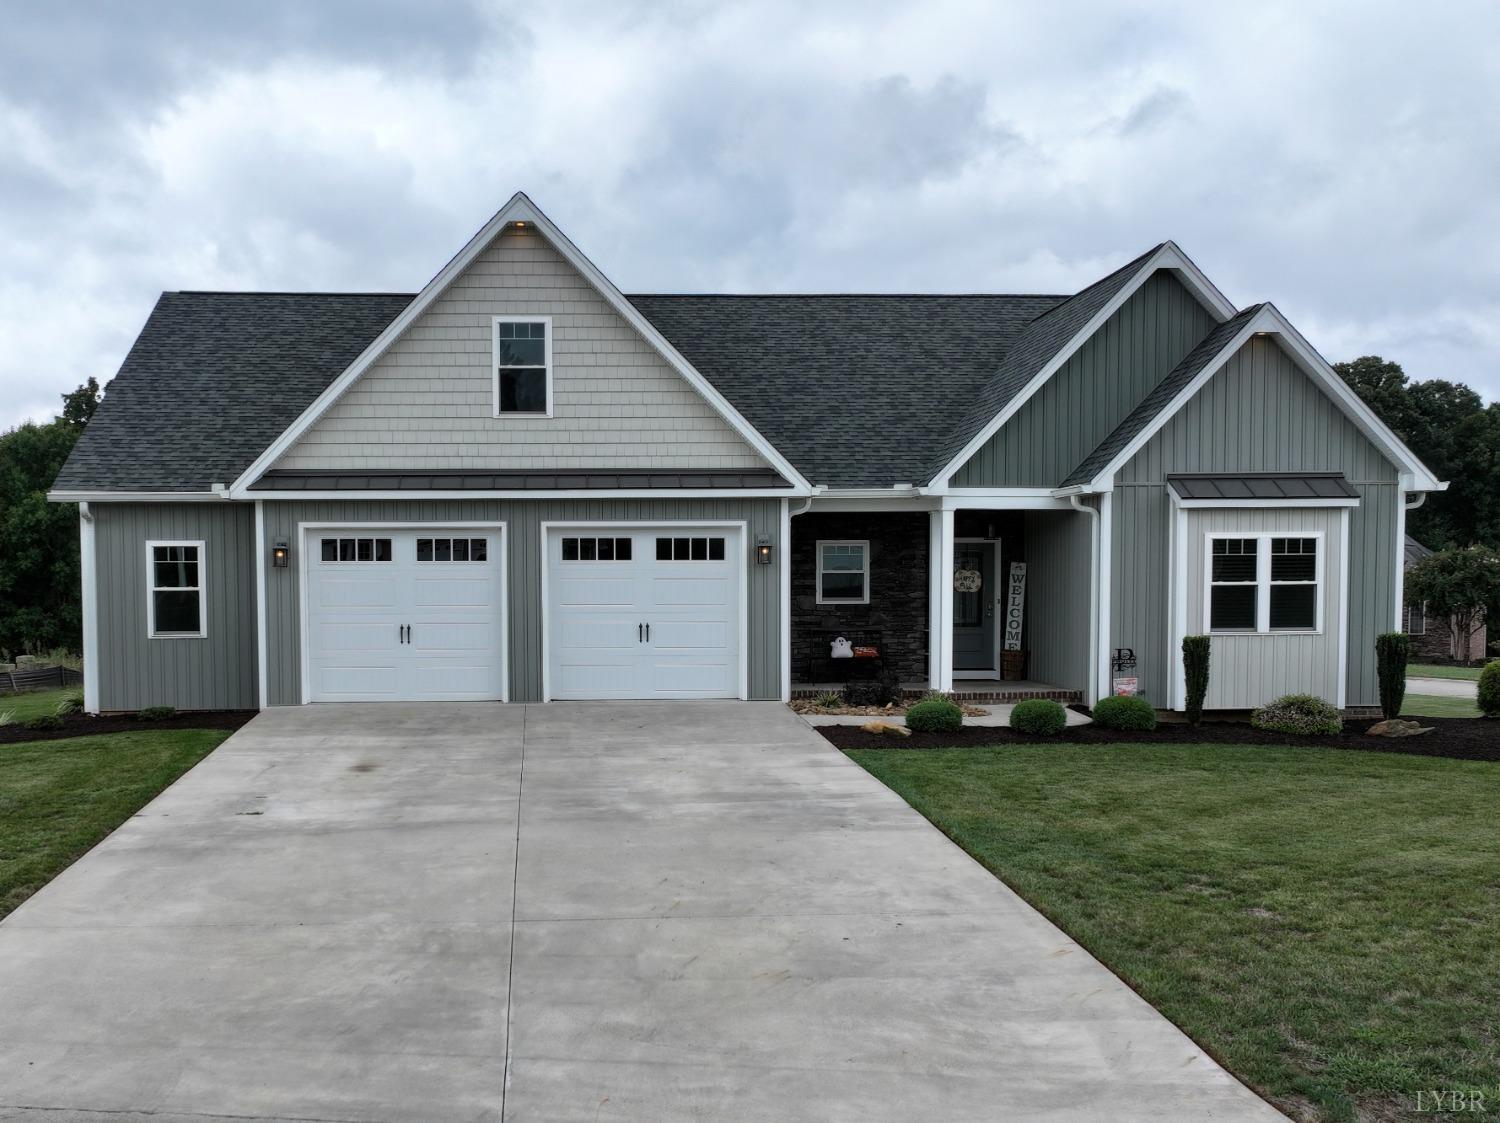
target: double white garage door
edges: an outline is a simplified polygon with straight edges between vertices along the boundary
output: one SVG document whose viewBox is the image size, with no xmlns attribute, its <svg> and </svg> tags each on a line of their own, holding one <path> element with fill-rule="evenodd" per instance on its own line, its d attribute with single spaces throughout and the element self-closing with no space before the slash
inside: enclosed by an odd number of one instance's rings
<svg viewBox="0 0 1500 1123">
<path fill-rule="evenodd" d="M 482 700 L 506 698 L 507 601 L 504 531 L 498 528 L 307 528 L 303 545 L 306 584 L 304 697 L 310 701 Z M 744 549 L 740 527 L 663 526 L 551 526 L 543 530 L 543 650 L 523 657 L 542 661 L 544 696 L 558 699 L 743 697 Z M 537 606 L 518 590 L 513 611 L 535 613 Z"/>
</svg>

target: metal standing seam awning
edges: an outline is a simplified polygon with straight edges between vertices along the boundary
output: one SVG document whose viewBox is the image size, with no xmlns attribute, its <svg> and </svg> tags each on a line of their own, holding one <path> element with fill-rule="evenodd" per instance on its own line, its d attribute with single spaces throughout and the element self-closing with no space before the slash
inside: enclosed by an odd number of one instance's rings
<svg viewBox="0 0 1500 1123">
<path fill-rule="evenodd" d="M 1174 474 L 1167 477 L 1168 484 L 1179 499 L 1218 501 L 1249 500 L 1333 500 L 1358 499 L 1358 492 L 1341 473 L 1239 473 L 1235 474 Z"/>
</svg>

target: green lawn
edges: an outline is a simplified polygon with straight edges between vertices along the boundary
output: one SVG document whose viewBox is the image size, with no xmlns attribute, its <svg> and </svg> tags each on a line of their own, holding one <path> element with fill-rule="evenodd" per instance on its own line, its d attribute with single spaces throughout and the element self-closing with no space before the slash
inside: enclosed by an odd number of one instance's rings
<svg viewBox="0 0 1500 1123">
<path fill-rule="evenodd" d="M 38 716 L 53 714 L 61 701 L 70 695 L 81 693 L 81 687 L 28 692 L 0 696 L 0 714 L 11 712 L 15 722 L 22 722 Z"/>
<path fill-rule="evenodd" d="M 1407 671 L 1409 676 L 1477 681 L 1483 668 L 1445 665 L 1408 664 Z"/>
<path fill-rule="evenodd" d="M 230 735 L 226 730 L 159 730 L 59 740 L 0 745 L 0 917 L 5 915 L 102 839 Z"/>
<path fill-rule="evenodd" d="M 1500 938 L 1500 768 L 1493 764 L 1377 753 L 1268 747 L 1035 745 L 951 750 L 862 750 L 849 753 L 1121 976 L 1236 1074 L 1299 1119 L 1432 1119 L 1416 1108 L 1417 1090 L 1482 1090 L 1493 1112 L 1500 1104 Z"/>
<path fill-rule="evenodd" d="M 1479 718 L 1476 699 L 1414 694 L 1407 693 L 1404 698 L 1401 712 L 1404 717 L 1446 717 Z"/>
</svg>

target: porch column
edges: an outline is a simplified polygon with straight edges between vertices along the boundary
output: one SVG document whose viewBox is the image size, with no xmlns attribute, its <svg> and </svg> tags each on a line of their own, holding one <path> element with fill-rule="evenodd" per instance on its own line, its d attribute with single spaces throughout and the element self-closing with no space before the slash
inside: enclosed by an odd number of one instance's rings
<svg viewBox="0 0 1500 1123">
<path fill-rule="evenodd" d="M 929 655 L 928 672 L 930 690 L 951 691 L 953 684 L 953 606 L 954 510 L 944 509 L 929 512 Z"/>
</svg>

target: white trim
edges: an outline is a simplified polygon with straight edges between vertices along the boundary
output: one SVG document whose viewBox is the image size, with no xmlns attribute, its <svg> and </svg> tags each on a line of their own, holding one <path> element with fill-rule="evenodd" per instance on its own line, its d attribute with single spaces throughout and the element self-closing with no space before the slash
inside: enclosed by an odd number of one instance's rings
<svg viewBox="0 0 1500 1123">
<path fill-rule="evenodd" d="M 1110 487 L 1116 473 L 1136 455 L 1256 334 L 1276 335 L 1286 346 L 1287 353 L 1307 375 L 1317 381 L 1327 394 L 1395 466 L 1413 475 L 1413 490 L 1440 490 L 1444 487 L 1387 426 L 1382 423 L 1273 305 L 1264 304 L 1180 392 L 1100 470 L 1079 490 L 1096 491 Z"/>
<path fill-rule="evenodd" d="M 1090 518 L 1090 539 L 1089 626 L 1086 644 L 1086 665 L 1096 661 L 1099 648 L 1100 622 L 1099 610 L 1100 600 L 1099 577 L 1100 571 L 1101 511 L 1090 505 L 1080 496 L 1075 494 L 1069 497 L 1069 505 L 1079 512 L 1087 514 Z M 1099 678 L 1097 667 L 1092 667 L 1085 678 L 1085 701 L 1091 706 L 1099 699 L 1097 694 Z M 1096 654 L 1092 657 L 1087 655 L 1090 650 Z"/>
<path fill-rule="evenodd" d="M 307 408 L 281 433 L 229 487 L 231 498 L 248 498 L 247 487 L 261 476 L 383 355 L 482 252 L 507 224 L 519 222 L 534 225 L 554 248 L 593 285 L 603 298 L 675 369 L 736 432 L 803 495 L 813 490 L 807 480 L 707 381 L 521 191 L 516 193 L 466 244 L 422 290 L 419 294 Z"/>
<path fill-rule="evenodd" d="M 1112 299 L 1105 304 L 1031 379 L 1022 390 L 1003 407 L 932 479 L 938 490 L 945 491 L 952 476 L 1013 416 L 1047 383 L 1050 379 L 1126 302 L 1157 271 L 1164 268 L 1174 270 L 1184 285 L 1221 322 L 1231 319 L 1237 310 L 1183 252 L 1170 240 L 1156 250 Z"/>
<path fill-rule="evenodd" d="M 989 668 L 961 669 L 953 668 L 953 679 L 1000 679 L 1002 671 L 1001 655 L 1003 634 L 1003 612 L 998 619 L 994 611 L 996 603 L 995 595 L 1005 589 L 1001 567 L 1001 538 L 968 537 L 960 538 L 955 537 L 955 548 L 958 543 L 989 545 L 993 547 L 991 559 L 991 571 L 985 586 L 992 623 L 992 641 L 991 664 Z"/>
<path fill-rule="evenodd" d="M 1354 508 L 1360 505 L 1360 497 L 1294 497 L 1267 499 L 1180 499 L 1178 505 L 1185 509 L 1304 509 L 1327 508 Z"/>
<path fill-rule="evenodd" d="M 264 711 L 268 706 L 268 673 L 266 579 L 266 554 L 267 546 L 265 528 L 263 502 L 258 500 L 254 503 L 255 513 L 255 543 L 253 554 L 256 576 L 256 631 L 258 708 Z"/>
<path fill-rule="evenodd" d="M 553 378 L 553 324 L 551 315 L 537 314 L 523 315 L 503 314 L 492 316 L 492 414 L 495 419 L 521 418 L 551 418 L 554 414 Z M 544 357 L 545 407 L 543 411 L 516 411 L 502 412 L 500 408 L 499 367 L 499 326 L 503 323 L 544 323 Z M 537 369 L 513 366 L 506 369 Z"/>
<path fill-rule="evenodd" d="M 930 598 L 934 607 L 929 642 L 931 650 L 929 664 L 931 689 L 946 692 L 953 690 L 953 588 L 952 577 L 954 562 L 954 510 L 946 508 L 931 515 L 929 560 L 930 582 Z"/>
<path fill-rule="evenodd" d="M 816 604 L 833 606 L 846 605 L 868 605 L 870 601 L 870 549 L 869 540 L 816 540 L 815 545 L 815 592 Z M 860 572 L 862 577 L 862 596 L 858 598 L 838 598 L 828 599 L 824 597 L 822 586 L 824 548 L 828 546 L 858 546 L 861 550 L 862 568 Z M 833 572 L 852 572 L 847 569 Z"/>
<path fill-rule="evenodd" d="M 307 545 L 309 532 L 336 529 L 404 530 L 441 529 L 481 529 L 498 531 L 499 541 L 497 578 L 501 591 L 498 606 L 501 612 L 499 645 L 501 702 L 509 702 L 510 643 L 510 592 L 508 568 L 508 525 L 505 521 L 485 520 L 435 520 L 374 521 L 370 520 L 317 520 L 297 523 L 296 548 L 298 555 L 298 610 L 300 690 L 299 704 L 310 705 L 311 685 L 309 650 L 308 565 L 310 552 Z"/>
<path fill-rule="evenodd" d="M 779 614 L 780 686 L 781 700 L 785 703 L 791 702 L 791 633 L 790 610 L 791 588 L 791 524 L 790 501 L 784 498 L 780 504 L 776 563 L 779 567 Z"/>
<path fill-rule="evenodd" d="M 86 713 L 97 714 L 100 706 L 97 562 L 94 517 L 86 502 L 80 502 L 80 548 L 84 709 Z"/>
<path fill-rule="evenodd" d="M 882 498 L 847 498 L 818 495 L 811 498 L 811 511 L 818 513 L 869 513 L 892 512 L 917 512 L 936 510 L 942 502 L 938 497 L 914 496 L 889 496 Z"/>
<path fill-rule="evenodd" d="M 243 498 L 269 500 L 381 501 L 392 500 L 491 500 L 495 499 L 536 500 L 685 499 L 703 498 L 720 499 L 779 498 L 803 494 L 786 488 L 738 489 L 721 488 L 717 489 L 634 489 L 514 490 L 345 490 L 341 491 L 293 490 L 257 490 L 246 492 Z M 588 474 L 588 469 L 555 470 L 555 474 Z"/>
<path fill-rule="evenodd" d="M 1407 508 L 1406 498 L 1409 476 L 1401 474 L 1395 498 L 1396 505 L 1395 520 L 1395 565 L 1393 584 L 1395 596 L 1394 619 L 1394 631 L 1401 632 L 1406 631 L 1407 617 L 1405 613 L 1405 580 L 1406 556 L 1405 551 Z M 1425 614 L 1424 610 L 1424 635 L 1425 631 Z"/>
<path fill-rule="evenodd" d="M 1182 644 L 1187 634 L 1188 608 L 1188 515 L 1175 500 L 1174 495 L 1170 548 L 1171 565 L 1170 586 L 1172 593 L 1169 624 L 1170 647 L 1169 656 L 1169 709 L 1180 711 L 1186 708 L 1186 689 L 1182 659 Z"/>
<path fill-rule="evenodd" d="M 1050 488 L 983 489 L 977 488 L 951 488 L 932 493 L 938 496 L 942 506 L 954 509 L 989 510 L 1064 510 L 1071 508 L 1065 496 Z"/>
<path fill-rule="evenodd" d="M 208 637 L 208 608 L 206 596 L 207 573 L 205 540 L 153 540 L 145 541 L 146 555 L 146 592 L 147 638 L 153 640 L 203 639 Z M 154 595 L 158 591 L 196 591 L 198 595 L 200 626 L 198 632 L 180 632 L 158 633 L 155 626 Z M 155 584 L 154 551 L 158 547 L 196 547 L 197 588 L 186 586 L 159 587 Z"/>
<path fill-rule="evenodd" d="M 1096 654 L 1096 698 L 1109 697 L 1113 692 L 1112 608 L 1112 545 L 1113 531 L 1112 492 L 1107 491 L 1100 494 L 1099 547 L 1098 567 L 1094 575 L 1099 591 L 1099 630 Z"/>
<path fill-rule="evenodd" d="M 748 520 L 697 520 L 645 519 L 641 520 L 564 520 L 542 521 L 539 525 L 541 576 L 540 588 L 541 660 L 542 703 L 551 702 L 550 663 L 548 613 L 549 601 L 547 577 L 550 564 L 548 545 L 553 530 L 612 527 L 646 528 L 665 527 L 677 528 L 730 529 L 737 531 L 739 540 L 738 556 L 739 560 L 739 700 L 749 700 L 748 678 L 750 656 L 748 634 L 748 614 L 749 554 L 753 547 L 748 538 Z"/>
<path fill-rule="evenodd" d="M 1315 636 L 1325 634 L 1326 568 L 1326 550 L 1325 533 L 1321 530 L 1278 529 L 1269 531 L 1209 531 L 1204 533 L 1202 595 L 1202 634 L 1229 636 Z M 1257 592 L 1255 629 L 1230 629 L 1214 631 L 1211 626 L 1212 591 L 1216 583 L 1212 580 L 1212 545 L 1215 540 L 1247 540 L 1257 540 L 1255 588 Z M 1271 542 L 1276 538 L 1314 538 L 1318 542 L 1315 563 L 1315 623 L 1311 629 L 1271 629 L 1270 624 L 1271 589 L 1278 584 L 1307 584 L 1307 582 L 1275 582 L 1272 578 Z M 1339 514 L 1347 536 L 1348 510 L 1343 508 Z M 1247 581 L 1216 584 L 1251 584 Z M 1347 565 L 1347 549 L 1342 559 Z"/>
<path fill-rule="evenodd" d="M 111 491 L 86 491 L 54 490 L 48 492 L 46 498 L 51 502 L 66 503 L 113 502 L 169 502 L 173 503 L 194 502 L 218 502 L 230 498 L 225 494 L 214 492 Z"/>
<path fill-rule="evenodd" d="M 1340 557 L 1340 581 L 1338 602 L 1339 634 L 1337 696 L 1336 704 L 1342 711 L 1347 704 L 1350 580 L 1350 536 L 1351 514 L 1348 508 L 1339 511 L 1341 544 Z M 1322 571 L 1322 558 L 1320 549 L 1319 566 L 1320 583 Z M 1320 590 L 1320 612 L 1322 601 L 1322 595 Z"/>
</svg>

